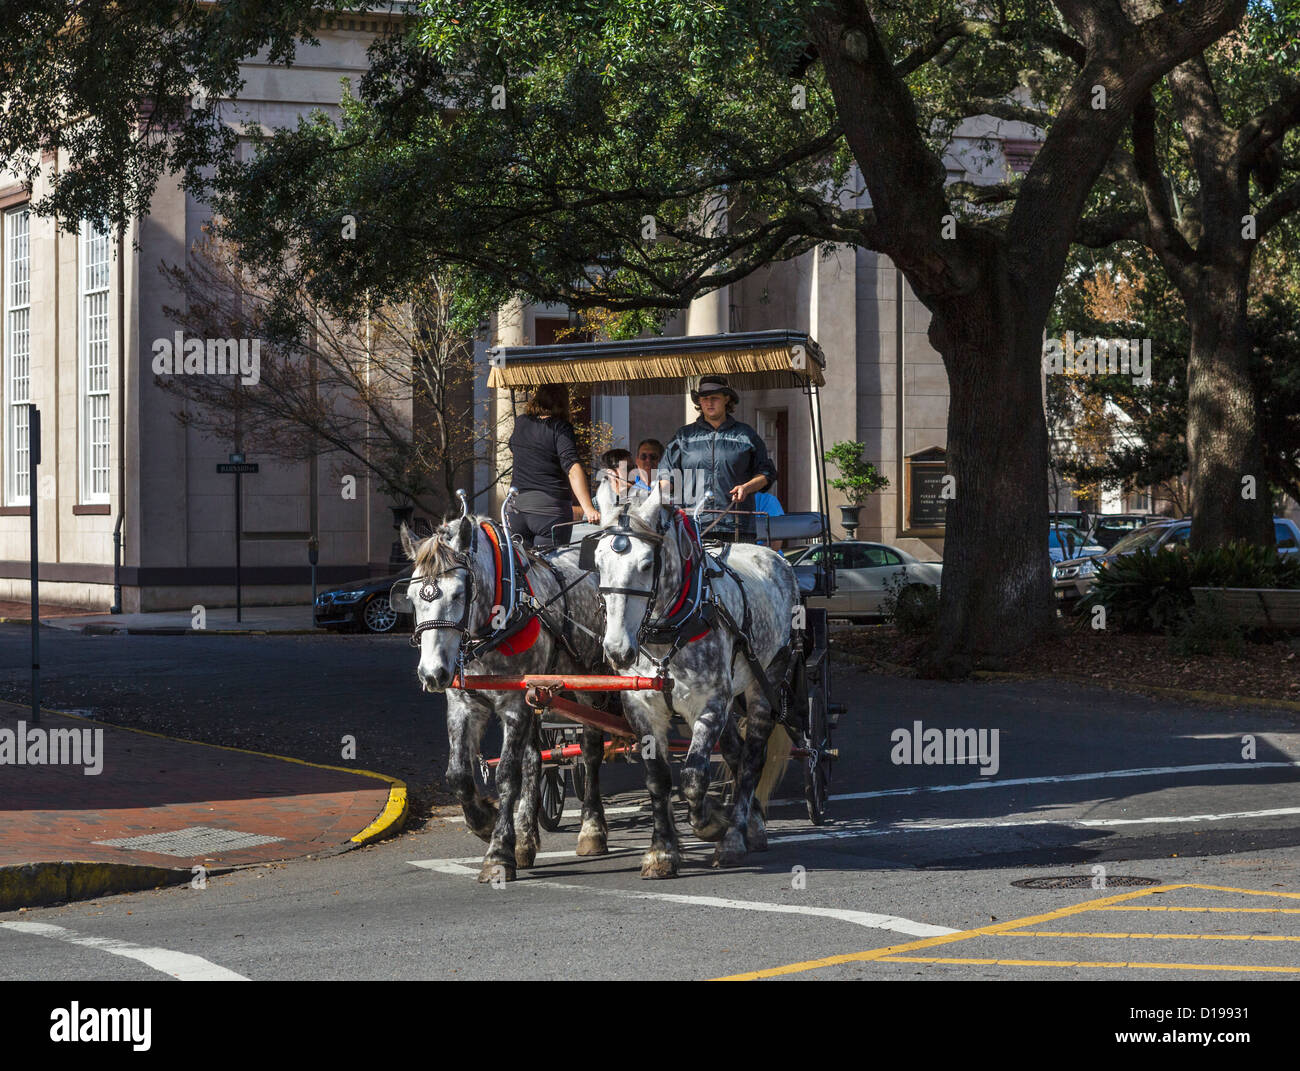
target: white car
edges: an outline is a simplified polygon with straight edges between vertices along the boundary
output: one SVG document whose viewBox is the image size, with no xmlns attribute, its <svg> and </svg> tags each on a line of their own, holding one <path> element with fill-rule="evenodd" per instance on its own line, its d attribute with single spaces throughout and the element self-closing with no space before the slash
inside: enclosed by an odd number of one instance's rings
<svg viewBox="0 0 1300 1071">
<path fill-rule="evenodd" d="M 884 617 L 881 603 L 891 582 L 905 586 L 940 587 L 942 562 L 923 562 L 905 551 L 883 544 L 853 541 L 842 541 L 831 544 L 831 558 L 835 574 L 835 594 L 829 598 L 810 597 L 806 604 L 812 608 L 825 608 L 831 617 L 861 619 Z M 826 551 L 819 543 L 789 557 L 796 571 L 811 572 Z"/>
</svg>

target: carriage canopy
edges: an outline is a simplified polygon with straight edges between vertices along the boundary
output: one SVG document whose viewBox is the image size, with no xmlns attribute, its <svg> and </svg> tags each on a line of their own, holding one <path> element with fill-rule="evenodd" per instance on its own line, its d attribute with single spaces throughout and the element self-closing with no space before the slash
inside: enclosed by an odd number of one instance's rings
<svg viewBox="0 0 1300 1071">
<path fill-rule="evenodd" d="M 594 393 L 609 395 L 643 395 L 679 393 L 696 387 L 701 376 L 722 374 L 738 391 L 824 385 L 825 357 L 815 340 L 803 332 L 776 330 L 703 336 L 659 337 L 613 342 L 572 343 L 543 346 L 496 347 L 490 351 L 491 364 L 488 385 L 495 388 L 531 389 L 550 383 L 589 388 Z"/>
</svg>

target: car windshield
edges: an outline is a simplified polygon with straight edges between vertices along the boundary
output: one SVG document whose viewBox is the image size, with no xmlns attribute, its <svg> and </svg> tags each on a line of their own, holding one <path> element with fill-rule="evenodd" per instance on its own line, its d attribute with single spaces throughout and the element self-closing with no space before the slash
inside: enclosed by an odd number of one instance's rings
<svg viewBox="0 0 1300 1071">
<path fill-rule="evenodd" d="M 1168 528 L 1164 526 L 1149 526 L 1138 530 L 1118 541 L 1111 549 L 1111 553 L 1126 553 L 1151 548 L 1156 544 Z"/>
<path fill-rule="evenodd" d="M 1084 535 L 1076 528 L 1069 525 L 1053 525 L 1049 532 L 1049 547 L 1059 548 L 1063 546 L 1080 546 L 1086 543 Z"/>
</svg>

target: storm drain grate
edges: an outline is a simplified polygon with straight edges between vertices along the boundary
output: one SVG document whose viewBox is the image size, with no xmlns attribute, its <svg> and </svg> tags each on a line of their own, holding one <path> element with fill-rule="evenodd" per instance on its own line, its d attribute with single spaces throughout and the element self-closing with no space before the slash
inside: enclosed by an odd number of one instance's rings
<svg viewBox="0 0 1300 1071">
<path fill-rule="evenodd" d="M 1011 882 L 1011 886 L 1027 889 L 1060 889 L 1130 887 L 1143 887 L 1161 884 L 1160 879 L 1145 877 L 1107 874 L 1103 877 L 1090 875 L 1080 876 L 1052 876 L 1022 879 Z"/>
<path fill-rule="evenodd" d="M 237 850 L 280 841 L 284 838 L 210 827 L 195 826 L 163 833 L 95 842 L 99 845 L 183 857 L 203 856 L 218 852 Z"/>
</svg>

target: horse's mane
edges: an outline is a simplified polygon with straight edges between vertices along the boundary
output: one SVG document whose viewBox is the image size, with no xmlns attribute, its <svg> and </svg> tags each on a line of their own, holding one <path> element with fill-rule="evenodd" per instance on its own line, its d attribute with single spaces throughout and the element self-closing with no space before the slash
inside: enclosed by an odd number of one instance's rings
<svg viewBox="0 0 1300 1071">
<path fill-rule="evenodd" d="M 448 532 L 444 529 L 439 529 L 434 535 L 426 539 L 418 546 L 414 562 L 414 575 L 420 576 L 442 571 L 459 564 L 456 550 L 450 545 Z"/>
</svg>

